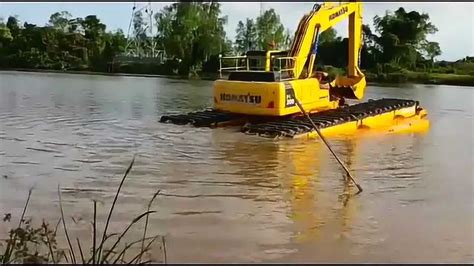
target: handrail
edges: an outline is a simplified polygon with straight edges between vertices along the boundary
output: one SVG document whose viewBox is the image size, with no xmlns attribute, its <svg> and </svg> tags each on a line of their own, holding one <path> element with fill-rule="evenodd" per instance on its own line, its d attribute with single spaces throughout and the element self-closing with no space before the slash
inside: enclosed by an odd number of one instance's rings
<svg viewBox="0 0 474 266">
<path fill-rule="evenodd" d="M 296 65 L 297 59 L 297 57 L 293 57 L 289 56 L 284 57 L 272 56 L 273 66 L 273 70 L 279 73 L 280 80 L 289 80 L 294 79 L 294 75 L 296 71 L 297 63 Z M 288 78 L 280 78 L 282 77 L 282 73 L 287 73 Z M 282 65 L 282 61 L 283 61 L 287 64 Z M 292 62 L 289 65 L 288 62 Z M 278 61 L 277 65 L 276 61 Z"/>
<path fill-rule="evenodd" d="M 219 74 L 222 79 L 222 72 L 235 71 L 265 71 L 265 65 L 261 66 L 252 66 L 251 68 L 249 61 L 253 59 L 259 59 L 266 60 L 267 56 L 246 56 L 248 55 L 240 56 L 237 55 L 233 56 L 225 56 L 219 55 Z M 294 75 L 297 71 L 296 72 L 297 64 L 296 64 L 298 57 L 280 56 L 271 56 L 270 58 L 273 66 L 272 71 L 279 73 L 279 81 L 285 80 L 289 80 L 294 79 Z M 235 60 L 235 65 L 231 66 L 223 66 L 223 60 Z M 286 78 L 281 78 L 283 77 L 285 73 L 287 73 Z"/>
<path fill-rule="evenodd" d="M 238 59 L 247 58 L 247 56 L 230 56 L 222 57 L 222 55 L 218 56 L 222 59 Z"/>
<path fill-rule="evenodd" d="M 247 67 L 241 66 L 239 66 L 239 61 L 241 61 L 241 59 L 246 59 L 246 56 L 229 56 L 223 57 L 220 53 L 219 56 L 219 74 L 221 79 L 223 70 L 232 70 L 239 71 L 237 70 L 247 69 Z M 222 60 L 224 59 L 230 59 L 235 60 L 235 66 L 229 67 L 223 67 L 222 64 Z"/>
<path fill-rule="evenodd" d="M 261 59 L 265 60 L 264 59 L 267 57 L 263 56 L 249 56 L 245 55 L 241 56 L 237 55 L 233 56 L 222 56 L 220 53 L 219 58 L 219 73 L 221 78 L 222 78 L 222 74 L 223 72 L 232 71 L 240 71 L 261 70 L 265 70 L 265 66 L 250 66 L 250 60 Z M 223 60 L 235 60 L 235 65 L 233 66 L 223 66 Z M 245 64 L 243 65 L 240 63 L 244 62 Z"/>
<path fill-rule="evenodd" d="M 236 70 L 243 69 L 247 69 L 246 66 L 236 66 L 238 67 L 232 66 L 234 67 L 221 67 L 221 70 L 232 70 L 232 69 Z"/>
</svg>

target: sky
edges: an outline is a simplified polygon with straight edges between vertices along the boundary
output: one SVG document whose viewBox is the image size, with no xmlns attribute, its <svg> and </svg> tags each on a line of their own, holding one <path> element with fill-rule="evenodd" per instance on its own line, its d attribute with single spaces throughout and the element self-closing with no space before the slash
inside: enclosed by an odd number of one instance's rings
<svg viewBox="0 0 474 266">
<path fill-rule="evenodd" d="M 365 23 L 371 25 L 375 15 L 383 16 L 387 10 L 394 11 L 402 6 L 408 11 L 424 12 L 429 14 L 432 23 L 440 30 L 433 35 L 428 36 L 427 40 L 439 42 L 442 54 L 437 60 L 457 60 L 469 56 L 474 56 L 474 3 L 470 2 L 386 2 L 381 3 L 371 2 L 364 4 L 363 18 Z M 113 3 L 109 2 L 87 3 L 75 2 L 61 3 L 55 2 L 35 3 L 12 3 L 0 2 L 0 16 L 5 20 L 11 15 L 17 15 L 22 23 L 26 21 L 41 26 L 47 23 L 51 14 L 58 11 L 68 11 L 75 17 L 84 17 L 91 14 L 96 15 L 106 25 L 108 30 L 114 30 L 121 28 L 126 34 L 130 22 L 133 2 L 125 2 Z M 272 8 L 280 15 L 281 22 L 293 32 L 304 14 L 309 12 L 315 2 L 258 2 L 221 2 L 221 13 L 228 16 L 228 22 L 225 29 L 229 38 L 233 39 L 238 21 L 257 17 L 260 13 L 261 4 L 264 10 Z M 334 27 L 340 36 L 347 37 L 347 20 Z M 158 11 L 170 2 L 151 2 L 154 13 Z M 136 3 L 138 8 L 143 7 L 148 3 Z"/>
</svg>

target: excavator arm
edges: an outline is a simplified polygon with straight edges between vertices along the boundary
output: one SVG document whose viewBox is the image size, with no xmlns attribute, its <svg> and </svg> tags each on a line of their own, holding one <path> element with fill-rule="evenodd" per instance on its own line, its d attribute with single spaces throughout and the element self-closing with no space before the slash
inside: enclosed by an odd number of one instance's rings
<svg viewBox="0 0 474 266">
<path fill-rule="evenodd" d="M 348 2 L 337 5 L 335 3 L 327 2 L 320 5 L 316 4 L 311 12 L 303 17 L 298 26 L 293 43 L 289 52 L 289 56 L 294 59 L 292 64 L 293 70 L 293 77 L 299 79 L 311 77 L 317 53 L 318 42 L 320 34 L 325 31 L 348 18 L 349 20 L 349 54 L 347 70 L 348 74 L 347 77 L 338 77 L 331 84 L 334 89 L 332 92 L 335 96 L 356 99 L 362 99 L 365 87 L 365 77 L 359 68 L 359 60 L 362 41 L 362 3 L 358 2 Z"/>
</svg>

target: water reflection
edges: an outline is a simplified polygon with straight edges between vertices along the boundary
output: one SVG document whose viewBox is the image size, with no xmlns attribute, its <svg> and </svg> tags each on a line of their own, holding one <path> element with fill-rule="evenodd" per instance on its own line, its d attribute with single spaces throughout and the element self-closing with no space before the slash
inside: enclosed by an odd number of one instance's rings
<svg viewBox="0 0 474 266">
<path fill-rule="evenodd" d="M 291 147 L 280 147 L 288 153 L 292 167 L 291 170 L 282 173 L 282 177 L 288 176 L 291 178 L 290 195 L 290 217 L 293 221 L 297 230 L 296 237 L 296 241 L 302 243 L 311 241 L 320 237 L 319 232 L 322 226 L 328 223 L 333 223 L 338 220 L 342 220 L 342 233 L 346 232 L 349 228 L 354 204 L 349 204 L 349 200 L 353 193 L 352 185 L 345 179 L 341 169 L 338 167 L 332 169 L 328 169 L 331 173 L 330 177 L 338 179 L 339 185 L 336 187 L 343 187 L 342 191 L 333 188 L 332 195 L 339 198 L 340 205 L 335 213 L 331 213 L 331 208 L 327 208 L 331 200 L 320 191 L 329 187 L 322 185 L 321 176 L 328 173 L 321 169 L 322 165 L 327 164 L 326 160 L 335 160 L 327 154 L 330 153 L 321 141 L 317 140 L 312 143 L 300 143 L 297 149 L 291 149 Z M 346 152 L 340 152 L 340 157 L 344 159 L 348 168 L 351 169 L 353 158 L 355 155 L 355 145 L 356 141 L 353 139 L 347 139 L 338 144 L 338 152 L 345 148 Z M 288 142 L 283 142 L 282 146 L 293 145 Z"/>
<path fill-rule="evenodd" d="M 346 234 L 350 231 L 351 227 L 351 223 L 354 218 L 356 210 L 357 195 L 355 194 L 358 190 L 351 182 L 346 175 L 345 180 L 343 187 L 343 193 L 339 197 L 339 201 L 342 205 L 341 210 L 342 235 Z M 341 142 L 343 143 L 339 147 L 340 152 L 340 156 L 344 158 L 344 162 L 349 170 L 353 172 L 353 168 L 354 162 L 356 156 L 359 137 L 354 138 L 344 138 Z"/>
<path fill-rule="evenodd" d="M 97 101 L 97 97 L 94 92 L 94 90 L 89 89 L 86 93 L 86 104 L 88 112 L 86 113 L 90 116 L 97 115 L 101 114 L 97 112 L 101 109 L 99 109 L 99 105 Z"/>
<path fill-rule="evenodd" d="M 324 212 L 320 205 L 320 199 L 317 192 L 320 186 L 319 180 L 320 157 L 321 146 L 321 142 L 310 145 L 302 145 L 296 150 L 289 149 L 289 162 L 292 167 L 281 176 L 286 176 L 291 179 L 289 200 L 290 204 L 290 210 L 289 217 L 294 222 L 296 230 L 296 240 L 300 242 L 307 241 L 318 236 L 318 229 L 325 223 Z"/>
<path fill-rule="evenodd" d="M 236 176 L 243 177 L 244 181 L 237 183 L 259 189 L 258 198 L 267 202 L 275 202 L 276 198 L 286 201 L 288 209 L 284 212 L 286 219 L 290 222 L 293 233 L 293 241 L 299 243 L 309 242 L 318 238 L 320 229 L 328 223 L 340 227 L 341 234 L 347 233 L 351 229 L 351 224 L 356 208 L 355 198 L 352 197 L 357 190 L 353 185 L 347 182 L 342 171 L 337 164 L 333 164 L 333 160 L 324 144 L 318 140 L 282 140 L 278 141 L 262 140 L 258 142 L 249 141 L 235 142 L 224 150 L 225 158 L 229 165 L 234 167 Z M 337 144 L 337 150 L 350 170 L 356 157 L 358 138 L 345 138 L 341 140 L 331 140 Z M 333 184 L 325 184 L 329 179 L 333 179 Z M 324 193 L 328 189 L 332 190 L 330 194 Z M 326 168 L 329 162 L 333 167 Z M 280 220 L 280 227 L 284 223 Z M 321 176 L 325 177 L 322 181 Z M 338 206 L 334 207 L 335 202 Z"/>
</svg>

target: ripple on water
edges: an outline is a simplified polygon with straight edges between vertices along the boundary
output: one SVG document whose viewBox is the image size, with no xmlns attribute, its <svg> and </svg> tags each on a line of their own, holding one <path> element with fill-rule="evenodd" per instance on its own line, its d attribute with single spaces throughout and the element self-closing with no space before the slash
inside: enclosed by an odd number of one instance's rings
<svg viewBox="0 0 474 266">
<path fill-rule="evenodd" d="M 104 194 L 107 192 L 103 189 L 93 188 L 87 188 L 83 187 L 79 188 L 71 187 L 61 187 L 61 193 L 75 198 L 79 198 L 88 199 L 96 197 Z"/>
<path fill-rule="evenodd" d="M 78 162 L 90 164 L 103 162 L 102 160 L 86 159 L 76 159 L 73 161 L 77 161 Z"/>
<path fill-rule="evenodd" d="M 78 131 L 74 134 L 77 134 L 78 136 L 85 137 L 93 136 L 94 134 L 86 132 Z"/>
<path fill-rule="evenodd" d="M 401 179 L 420 179 L 421 175 L 421 172 L 417 171 L 412 171 L 414 172 L 400 172 L 390 173 L 389 176 L 394 178 Z"/>
<path fill-rule="evenodd" d="M 77 118 L 73 117 L 74 118 L 68 118 L 61 116 L 62 117 L 57 117 L 49 119 L 52 124 L 67 122 L 70 122 L 65 124 L 72 125 L 73 125 L 77 123 Z"/>
<path fill-rule="evenodd" d="M 74 146 L 74 144 L 68 143 L 57 142 L 51 141 L 47 141 L 37 140 L 37 142 L 48 145 L 65 146 Z"/>
<path fill-rule="evenodd" d="M 219 214 L 223 212 L 221 211 L 208 211 L 202 210 L 204 211 L 198 211 L 195 210 L 191 211 L 187 211 L 175 212 L 172 214 L 186 216 L 193 215 L 197 215 L 214 214 Z"/>
<path fill-rule="evenodd" d="M 135 147 L 131 146 L 133 147 L 125 148 L 117 148 L 119 147 L 111 148 L 103 148 L 102 147 L 101 152 L 105 154 L 109 154 L 109 156 L 112 156 L 118 154 L 125 154 L 133 152 Z"/>
<path fill-rule="evenodd" d="M 10 163 L 21 165 L 37 165 L 41 164 L 39 162 L 31 161 L 13 161 Z"/>
<path fill-rule="evenodd" d="M 80 166 L 72 165 L 65 165 L 58 167 L 54 167 L 54 169 L 65 171 L 72 172 L 80 171 L 81 169 L 81 167 Z"/>
<path fill-rule="evenodd" d="M 414 199 L 400 199 L 399 202 L 403 205 L 401 206 L 405 206 L 415 204 L 421 204 L 426 202 L 426 199 L 422 198 L 416 198 Z"/>
<path fill-rule="evenodd" d="M 9 137 L 6 137 L 0 136 L 0 139 L 6 140 L 10 140 L 22 142 L 27 141 L 24 139 L 19 138 L 15 137 L 13 138 Z"/>
<path fill-rule="evenodd" d="M 98 173 L 105 174 L 115 175 L 122 174 L 124 173 L 126 168 L 109 165 L 110 166 L 98 165 L 92 164 L 90 168 L 93 171 Z"/>
<path fill-rule="evenodd" d="M 0 114 L 0 119 L 8 121 L 11 120 L 16 120 L 20 118 L 22 118 L 24 117 L 20 115 L 16 115 L 11 113 L 3 113 L 5 114 Z"/>
<path fill-rule="evenodd" d="M 265 188 L 272 189 L 279 188 L 282 186 L 279 184 L 273 184 L 275 185 L 267 184 L 261 184 L 259 180 L 257 181 L 247 180 L 249 181 L 219 181 L 211 180 L 207 181 L 199 180 L 170 180 L 172 181 L 168 181 L 165 183 L 174 184 L 179 184 L 183 185 L 188 184 L 199 184 L 205 186 L 226 186 L 228 187 L 245 186 L 257 188 Z"/>
<path fill-rule="evenodd" d="M 38 151 L 52 153 L 60 153 L 58 152 L 60 151 L 51 149 L 43 148 L 38 148 L 28 147 L 25 149 L 36 151 Z"/>
<path fill-rule="evenodd" d="M 248 199 L 255 199 L 256 197 L 255 195 L 241 194 L 197 194 L 191 195 L 179 194 L 175 194 L 163 192 L 158 195 L 168 197 L 184 198 L 188 198 L 192 199 L 193 198 L 229 198 Z"/>
</svg>

